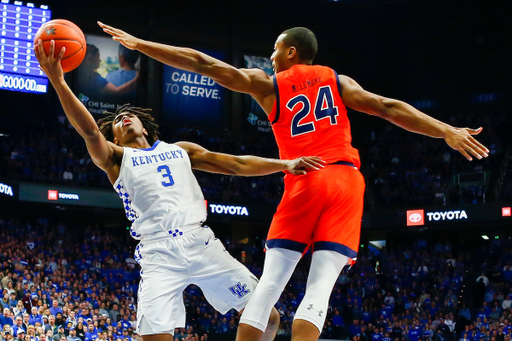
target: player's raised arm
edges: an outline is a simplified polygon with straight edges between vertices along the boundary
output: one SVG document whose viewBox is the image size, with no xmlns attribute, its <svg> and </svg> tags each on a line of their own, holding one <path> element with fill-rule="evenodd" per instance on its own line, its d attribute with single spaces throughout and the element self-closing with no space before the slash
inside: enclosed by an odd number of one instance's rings
<svg viewBox="0 0 512 341">
<path fill-rule="evenodd" d="M 123 31 L 102 23 L 98 22 L 99 26 L 115 40 L 119 42 L 127 48 L 137 50 L 145 54 L 154 59 L 173 67 L 188 71 L 194 72 L 211 78 L 218 83 L 223 86 L 234 91 L 251 94 L 258 100 L 274 94 L 272 79 L 262 70 L 258 69 L 239 69 L 194 49 L 178 47 L 148 41 L 137 38 Z"/>
<path fill-rule="evenodd" d="M 177 145 L 184 149 L 188 154 L 191 160 L 192 168 L 213 173 L 244 176 L 261 176 L 283 171 L 287 171 L 295 175 L 302 175 L 310 171 L 318 170 L 324 167 L 325 163 L 320 157 L 303 157 L 293 160 L 283 160 L 257 157 L 249 155 L 247 156 L 236 156 L 227 154 L 212 152 L 199 145 L 189 142 L 178 142 Z"/>
<path fill-rule="evenodd" d="M 437 138 L 443 138 L 450 147 L 462 153 L 470 162 L 472 159 L 471 155 L 480 159 L 488 156 L 489 150 L 479 142 L 472 136 L 480 133 L 482 128 L 475 129 L 467 128 L 456 128 L 431 117 L 416 109 L 407 103 L 397 100 L 383 97 L 366 91 L 357 83 L 349 77 L 339 75 L 343 102 L 349 107 L 355 110 L 381 117 L 407 130 L 432 137 Z"/>
<path fill-rule="evenodd" d="M 78 98 L 74 95 L 64 79 L 62 67 L 60 62 L 65 51 L 64 47 L 56 57 L 54 53 L 55 47 L 55 43 L 52 39 L 48 56 L 44 49 L 43 44 L 40 39 L 38 43 L 35 47 L 35 54 L 40 64 L 41 69 L 45 72 L 58 95 L 66 115 L 70 122 L 77 131 L 85 140 L 91 158 L 96 165 L 107 173 L 111 181 L 115 181 L 117 177 L 119 169 L 117 159 L 121 161 L 123 149 L 107 141 L 100 131 L 93 117 Z"/>
</svg>

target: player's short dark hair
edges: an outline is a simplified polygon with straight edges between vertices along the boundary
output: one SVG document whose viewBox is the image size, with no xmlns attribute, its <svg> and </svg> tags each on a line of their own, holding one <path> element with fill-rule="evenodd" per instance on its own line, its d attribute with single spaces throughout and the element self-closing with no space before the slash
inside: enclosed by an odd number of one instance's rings
<svg viewBox="0 0 512 341">
<path fill-rule="evenodd" d="M 288 29 L 282 32 L 282 34 L 285 34 L 283 41 L 288 47 L 294 46 L 296 49 L 300 60 L 311 64 L 318 50 L 318 43 L 316 37 L 312 31 L 304 27 L 296 27 L 294 28 Z"/>
<path fill-rule="evenodd" d="M 140 55 L 139 51 L 135 50 L 131 50 L 120 44 L 119 46 L 118 53 L 119 56 L 123 56 L 129 65 L 134 66 L 137 61 L 138 60 Z"/>
<path fill-rule="evenodd" d="M 124 104 L 117 109 L 114 113 L 106 111 L 103 113 L 104 117 L 98 120 L 97 124 L 101 132 L 108 141 L 113 142 L 114 138 L 113 127 L 113 123 L 116 116 L 124 112 L 128 112 L 136 115 L 140 120 L 143 126 L 149 134 L 146 137 L 146 139 L 151 146 L 158 140 L 159 131 L 158 133 L 158 124 L 154 122 L 154 118 L 152 117 L 150 113 L 153 109 L 135 107 L 128 104 Z"/>
</svg>

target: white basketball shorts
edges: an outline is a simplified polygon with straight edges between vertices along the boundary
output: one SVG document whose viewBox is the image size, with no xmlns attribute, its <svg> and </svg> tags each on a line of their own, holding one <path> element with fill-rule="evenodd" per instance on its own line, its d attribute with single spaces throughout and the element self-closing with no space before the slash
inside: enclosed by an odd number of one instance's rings
<svg viewBox="0 0 512 341">
<path fill-rule="evenodd" d="M 249 270 L 230 255 L 225 249 L 220 240 L 216 239 L 211 229 L 207 227 L 199 227 L 181 235 L 147 239 L 142 239 L 135 252 L 135 258 L 141 266 L 141 278 L 139 286 L 137 314 L 137 330 L 140 335 L 167 334 L 174 334 L 174 329 L 184 327 L 186 314 L 183 299 L 183 291 L 189 284 L 194 284 L 200 287 L 205 297 L 212 306 L 223 315 L 233 308 L 239 311 L 245 307 L 257 283 L 257 279 Z"/>
</svg>

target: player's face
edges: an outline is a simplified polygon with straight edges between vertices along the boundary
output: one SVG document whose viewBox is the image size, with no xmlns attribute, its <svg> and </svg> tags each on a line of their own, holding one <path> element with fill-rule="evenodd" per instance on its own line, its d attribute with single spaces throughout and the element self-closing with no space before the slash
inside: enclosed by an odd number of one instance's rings
<svg viewBox="0 0 512 341">
<path fill-rule="evenodd" d="M 118 115 L 114 118 L 113 125 L 114 143 L 118 145 L 122 146 L 135 138 L 147 135 L 147 132 L 144 128 L 139 118 L 133 113 L 126 112 Z"/>
<path fill-rule="evenodd" d="M 274 50 L 270 58 L 272 62 L 274 73 L 277 73 L 286 70 L 287 58 L 289 48 L 283 41 L 285 34 L 281 34 L 277 39 L 275 43 Z"/>
</svg>

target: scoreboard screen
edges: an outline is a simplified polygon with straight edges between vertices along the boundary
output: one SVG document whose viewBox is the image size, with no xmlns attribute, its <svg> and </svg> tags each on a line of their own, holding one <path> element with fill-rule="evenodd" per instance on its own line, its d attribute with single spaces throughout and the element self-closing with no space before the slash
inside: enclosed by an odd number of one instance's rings
<svg viewBox="0 0 512 341">
<path fill-rule="evenodd" d="M 51 19 L 51 12 L 46 5 L 41 5 L 36 7 L 33 3 L 24 3 L 20 1 L 0 0 L 0 89 L 33 93 L 46 93 L 48 84 L 48 79 L 40 69 L 33 50 L 33 43 L 34 37 L 41 25 Z"/>
</svg>

